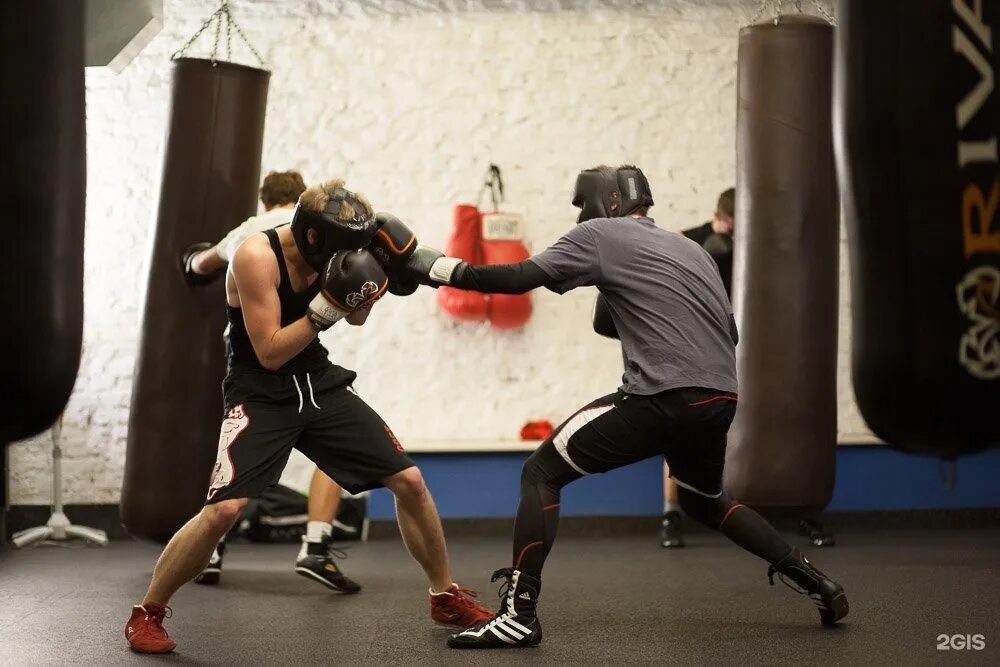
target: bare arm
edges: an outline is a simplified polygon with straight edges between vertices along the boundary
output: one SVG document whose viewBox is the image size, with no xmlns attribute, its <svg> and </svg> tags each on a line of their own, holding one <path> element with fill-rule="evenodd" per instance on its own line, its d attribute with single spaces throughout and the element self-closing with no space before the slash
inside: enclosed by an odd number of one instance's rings
<svg viewBox="0 0 1000 667">
<path fill-rule="evenodd" d="M 228 266 L 226 260 L 222 258 L 219 252 L 219 246 L 215 245 L 196 254 L 191 261 L 191 267 L 195 273 L 202 275 L 207 275 L 224 269 Z"/>
<path fill-rule="evenodd" d="M 305 348 L 316 337 L 317 333 L 307 316 L 302 317 L 285 327 L 281 327 L 281 314 L 277 286 L 280 278 L 276 261 L 265 237 L 254 239 L 242 244 L 233 259 L 232 269 L 238 292 L 245 325 L 258 360 L 267 370 L 276 370 Z"/>
</svg>

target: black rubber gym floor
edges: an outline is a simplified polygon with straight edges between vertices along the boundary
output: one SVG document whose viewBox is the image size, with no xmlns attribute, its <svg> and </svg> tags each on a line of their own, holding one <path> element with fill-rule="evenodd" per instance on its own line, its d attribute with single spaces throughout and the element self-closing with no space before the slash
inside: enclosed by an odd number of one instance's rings
<svg viewBox="0 0 1000 667">
<path fill-rule="evenodd" d="M 166 626 L 179 645 L 171 656 L 138 656 L 127 650 L 122 629 L 130 608 L 145 590 L 158 546 L 118 541 L 107 548 L 50 546 L 0 552 L 0 665 L 137 664 L 145 662 L 230 665 L 547 663 L 552 664 L 814 665 L 837 664 L 1000 664 L 1000 530 L 898 531 L 840 534 L 836 548 L 807 550 L 817 565 L 843 582 L 850 597 L 851 613 L 839 628 L 822 628 L 811 602 L 780 584 L 768 587 L 763 564 L 715 535 L 693 534 L 688 548 L 666 552 L 653 536 L 597 539 L 571 537 L 558 541 L 548 564 L 539 612 L 546 638 L 539 648 L 472 653 L 445 648 L 447 630 L 430 623 L 423 578 L 397 538 L 352 545 L 343 569 L 366 587 L 358 596 L 337 595 L 293 573 L 291 565 L 297 546 L 235 543 L 227 554 L 222 583 L 213 589 L 189 584 L 171 601 L 175 613 Z M 508 564 L 509 541 L 495 538 L 460 538 L 450 542 L 455 578 L 495 605 L 495 589 L 487 583 L 491 570 Z M 940 636 L 984 634 L 986 646 L 981 650 L 939 650 Z"/>
</svg>

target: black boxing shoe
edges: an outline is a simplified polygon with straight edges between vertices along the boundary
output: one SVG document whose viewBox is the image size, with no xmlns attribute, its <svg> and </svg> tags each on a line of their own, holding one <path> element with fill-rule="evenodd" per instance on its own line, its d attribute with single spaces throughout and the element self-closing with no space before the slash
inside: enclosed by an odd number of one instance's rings
<svg viewBox="0 0 1000 667">
<path fill-rule="evenodd" d="M 818 607 L 822 625 L 833 625 L 848 614 L 849 606 L 847 597 L 842 586 L 814 567 L 799 550 L 794 548 L 787 556 L 777 563 L 768 568 L 768 577 L 771 585 L 774 585 L 774 574 L 778 574 L 780 580 L 798 593 L 808 595 Z M 791 580 L 796 585 L 790 584 L 785 577 Z"/>
<path fill-rule="evenodd" d="M 507 579 L 500 589 L 500 607 L 496 615 L 491 619 L 467 629 L 460 633 L 449 636 L 447 644 L 450 648 L 469 649 L 535 647 L 542 641 L 542 629 L 536 615 L 536 607 L 541 584 L 540 580 L 509 567 L 494 572 L 491 578 L 492 583 L 501 578 Z"/>
<path fill-rule="evenodd" d="M 333 546 L 328 538 L 318 543 L 304 542 L 303 547 L 295 564 L 295 573 L 318 582 L 327 587 L 343 593 L 350 594 L 359 592 L 362 587 L 358 584 L 344 575 L 338 566 L 333 561 L 334 556 L 342 559 L 346 558 L 346 552 Z"/>
<path fill-rule="evenodd" d="M 684 546 L 684 541 L 681 523 L 681 516 L 679 512 L 674 511 L 670 512 L 666 512 L 663 516 L 661 528 L 661 546 L 665 548 L 678 548 Z"/>
<path fill-rule="evenodd" d="M 196 584 L 209 585 L 215 585 L 219 582 L 221 575 L 223 559 L 226 547 L 225 542 L 219 542 L 213 553 L 209 563 L 201 573 L 195 577 L 194 581 Z"/>
</svg>

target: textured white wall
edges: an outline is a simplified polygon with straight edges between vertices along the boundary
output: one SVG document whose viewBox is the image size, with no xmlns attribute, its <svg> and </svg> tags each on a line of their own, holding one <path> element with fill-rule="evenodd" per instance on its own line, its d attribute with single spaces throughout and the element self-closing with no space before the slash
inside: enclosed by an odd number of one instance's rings
<svg viewBox="0 0 1000 667">
<path fill-rule="evenodd" d="M 309 181 L 344 174 L 349 185 L 410 223 L 423 241 L 442 246 L 450 229 L 452 204 L 474 199 L 487 163 L 503 167 L 510 210 L 525 214 L 529 249 L 540 250 L 571 226 L 576 215 L 568 200 L 577 170 L 596 163 L 635 162 L 644 168 L 656 195 L 655 217 L 660 225 L 676 231 L 706 220 L 718 192 L 733 184 L 737 29 L 754 12 L 756 1 L 684 0 L 643 3 L 615 0 L 437 2 L 408 0 L 277 2 L 234 2 L 237 17 L 272 69 L 263 161 L 264 170 L 299 168 Z M 170 80 L 169 56 L 197 29 L 213 4 L 197 0 L 167 0 L 162 33 L 118 76 L 103 70 L 87 71 L 88 171 L 84 351 L 79 377 L 65 417 L 64 440 L 67 502 L 116 502 L 119 496 L 148 241 L 152 237 Z M 535 314 L 523 331 L 498 333 L 483 325 L 454 323 L 438 310 L 433 292 L 424 289 L 408 299 L 385 298 L 364 328 L 337 327 L 322 337 L 336 362 L 360 372 L 357 388 L 405 440 L 514 440 L 524 420 L 546 418 L 556 422 L 584 402 L 616 388 L 622 365 L 617 344 L 597 337 L 588 329 L 593 290 L 578 290 L 560 298 L 543 290 L 534 294 Z M 49 500 L 48 440 L 45 435 L 11 448 L 11 503 L 43 503 Z M 848 321 L 842 309 L 840 419 L 843 439 L 866 434 L 853 402 L 848 377 Z M 190 55 L 206 55 L 210 37 L 195 47 Z"/>
</svg>

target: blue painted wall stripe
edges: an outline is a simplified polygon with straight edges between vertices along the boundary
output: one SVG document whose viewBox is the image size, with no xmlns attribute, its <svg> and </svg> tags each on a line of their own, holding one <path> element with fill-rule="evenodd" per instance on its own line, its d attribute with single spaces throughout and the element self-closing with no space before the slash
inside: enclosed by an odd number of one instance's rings
<svg viewBox="0 0 1000 667">
<path fill-rule="evenodd" d="M 845 511 L 1000 507 L 1000 449 L 962 458 L 958 461 L 954 487 L 948 490 L 942 479 L 942 464 L 938 459 L 905 454 L 884 446 L 845 446 L 838 449 L 836 486 L 829 510 Z M 421 469 L 433 494 L 442 518 L 513 517 L 518 502 L 520 467 L 529 454 L 519 452 L 483 454 L 414 454 L 413 458 Z M 642 516 L 659 514 L 662 510 L 661 461 L 651 459 L 606 474 L 589 476 L 572 484 L 564 490 L 561 511 L 565 515 Z M 391 518 L 394 514 L 391 496 L 384 489 L 372 493 L 371 516 L 378 519 Z"/>
</svg>

